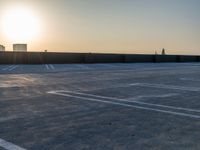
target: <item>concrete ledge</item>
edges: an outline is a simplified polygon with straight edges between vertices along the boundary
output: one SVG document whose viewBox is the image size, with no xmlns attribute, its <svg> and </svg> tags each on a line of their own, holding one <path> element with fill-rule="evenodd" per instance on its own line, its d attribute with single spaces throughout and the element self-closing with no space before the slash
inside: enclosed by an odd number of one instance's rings
<svg viewBox="0 0 200 150">
<path fill-rule="evenodd" d="M 84 63 L 117 63 L 124 62 L 123 57 L 123 55 L 115 54 L 85 54 L 84 57 Z"/>
<path fill-rule="evenodd" d="M 154 56 L 156 55 L 146 55 L 132 54 L 130 55 L 126 54 L 125 57 L 125 61 L 126 63 L 141 62 L 154 62 L 155 60 Z"/>
<path fill-rule="evenodd" d="M 179 57 L 179 62 L 198 62 L 199 61 L 198 56 L 179 56 L 180 58 Z"/>
<path fill-rule="evenodd" d="M 155 55 L 155 62 L 178 62 L 177 57 L 176 55 Z"/>
<path fill-rule="evenodd" d="M 151 55 L 143 54 L 145 55 L 137 54 L 108 54 L 88 53 L 59 53 L 33 52 L 0 52 L 0 64 L 56 64 L 77 63 L 123 63 L 150 62 L 200 62 L 200 56 L 196 56 L 176 55 Z"/>
<path fill-rule="evenodd" d="M 75 63 L 82 63 L 83 61 L 83 54 L 76 53 L 78 54 L 72 53 L 67 53 L 69 54 L 61 53 L 43 53 L 44 61 L 47 64 L 52 63 L 56 64 Z"/>
</svg>

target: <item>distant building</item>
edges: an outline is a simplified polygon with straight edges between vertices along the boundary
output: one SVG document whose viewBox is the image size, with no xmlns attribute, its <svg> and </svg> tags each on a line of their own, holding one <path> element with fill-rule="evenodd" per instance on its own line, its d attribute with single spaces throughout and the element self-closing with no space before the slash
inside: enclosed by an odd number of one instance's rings
<svg viewBox="0 0 200 150">
<path fill-rule="evenodd" d="M 5 46 L 1 45 L 0 46 L 0 51 L 5 51 Z"/>
<path fill-rule="evenodd" d="M 13 51 L 16 52 L 27 52 L 27 44 L 13 44 Z"/>
</svg>

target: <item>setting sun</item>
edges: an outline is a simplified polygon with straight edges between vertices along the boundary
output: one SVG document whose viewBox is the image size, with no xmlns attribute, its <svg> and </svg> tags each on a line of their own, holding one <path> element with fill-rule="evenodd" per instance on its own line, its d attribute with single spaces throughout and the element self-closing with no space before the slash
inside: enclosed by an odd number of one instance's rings
<svg viewBox="0 0 200 150">
<path fill-rule="evenodd" d="M 2 18 L 2 25 L 4 34 L 6 35 L 8 39 L 14 42 L 27 42 L 36 38 L 39 33 L 39 21 L 37 17 L 31 10 L 21 7 L 16 7 L 18 8 L 13 8 L 9 10 L 7 10 Z"/>
</svg>

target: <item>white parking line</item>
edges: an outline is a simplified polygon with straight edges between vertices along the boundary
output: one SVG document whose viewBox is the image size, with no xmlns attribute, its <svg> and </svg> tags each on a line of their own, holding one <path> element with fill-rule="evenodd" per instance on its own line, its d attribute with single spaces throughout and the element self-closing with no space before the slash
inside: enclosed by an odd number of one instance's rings
<svg viewBox="0 0 200 150">
<path fill-rule="evenodd" d="M 5 71 L 14 66 L 15 65 L 11 65 L 9 66 L 8 66 L 2 69 L 4 71 Z"/>
<path fill-rule="evenodd" d="M 46 63 L 45 66 L 48 71 L 49 69 L 49 67 Z"/>
<path fill-rule="evenodd" d="M 50 68 L 54 70 L 56 68 L 54 66 L 50 64 L 50 66 L 49 64 Z"/>
<path fill-rule="evenodd" d="M 180 80 L 187 81 L 189 81 L 200 82 L 200 79 L 188 78 L 180 78 Z"/>
<path fill-rule="evenodd" d="M 46 69 L 49 70 L 51 69 L 52 70 L 56 69 L 55 68 L 53 65 L 49 64 L 45 64 Z"/>
<path fill-rule="evenodd" d="M 8 66 L 2 69 L 4 71 L 11 71 L 17 68 L 18 67 L 20 66 L 16 65 L 11 65 L 9 66 Z"/>
<path fill-rule="evenodd" d="M 19 65 L 15 65 L 7 70 L 11 71 L 17 68 L 18 66 Z"/>
<path fill-rule="evenodd" d="M 138 86 L 145 87 L 158 88 L 167 89 L 176 90 L 189 91 L 196 92 L 200 92 L 200 88 L 196 87 L 191 87 L 177 86 L 171 85 L 161 84 L 157 84 L 143 83 L 132 83 L 134 84 L 130 84 L 130 86 Z"/>
<path fill-rule="evenodd" d="M 133 104 L 127 104 L 123 102 L 133 102 L 128 100 L 123 99 L 119 99 L 115 98 L 101 96 L 95 95 L 97 97 L 106 99 L 105 98 L 115 101 L 104 100 L 95 98 L 83 97 L 83 95 L 90 95 L 92 94 L 88 94 L 82 93 L 81 92 L 82 96 L 81 95 L 79 96 L 75 95 L 71 95 L 69 91 L 51 91 L 46 93 L 57 95 L 68 97 L 71 97 L 85 100 L 89 101 L 93 101 L 105 103 L 113 104 L 122 106 L 135 108 L 140 109 L 154 111 L 164 113 L 175 115 L 188 117 L 193 118 L 200 119 L 200 117 L 199 115 L 195 115 L 187 113 L 177 112 L 178 111 L 163 110 L 162 108 L 164 105 L 151 104 L 140 102 L 137 104 L 148 104 L 150 106 L 155 106 L 160 108 L 153 108 L 144 106 L 140 106 L 136 105 L 132 103 Z M 181 109 L 189 111 L 196 111 L 196 110 L 181 108 L 177 107 L 179 108 L 168 106 L 164 106 L 167 108 L 171 108 L 175 110 L 181 110 Z M 81 94 L 77 92 L 76 92 L 72 92 L 75 94 Z M 62 93 L 64 92 L 68 92 L 68 94 Z M 200 111 L 198 110 L 197 110 L 198 112 Z"/>
<path fill-rule="evenodd" d="M 1 147 L 7 150 L 27 150 L 14 144 L 10 142 L 4 140 L 0 138 L 0 147 Z"/>
<path fill-rule="evenodd" d="M 52 91 L 54 94 L 54 92 L 58 93 L 56 92 L 72 93 L 80 95 L 91 96 L 97 98 L 107 99 L 111 100 L 115 100 L 124 102 L 135 103 L 144 105 L 153 106 L 159 107 L 172 109 L 177 110 L 181 110 L 193 112 L 200 112 L 200 110 L 187 108 L 177 107 L 165 105 L 157 104 L 150 103 L 138 101 L 135 100 L 139 97 L 134 98 L 136 99 L 134 100 L 130 100 L 117 98 L 104 96 L 101 96 L 93 94 L 88 94 L 79 92 L 69 91 Z"/>
</svg>

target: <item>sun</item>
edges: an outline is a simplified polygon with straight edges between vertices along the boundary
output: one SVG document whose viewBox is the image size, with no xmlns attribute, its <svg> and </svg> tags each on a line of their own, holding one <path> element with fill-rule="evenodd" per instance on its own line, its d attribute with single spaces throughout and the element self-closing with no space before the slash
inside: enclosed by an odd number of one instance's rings
<svg viewBox="0 0 200 150">
<path fill-rule="evenodd" d="M 38 36 L 39 32 L 39 20 L 37 16 L 30 10 L 26 8 L 20 7 L 16 7 L 18 8 L 13 8 L 9 10 L 6 11 L 2 18 L 2 28 L 4 33 L 7 37 L 10 40 L 14 42 L 28 42 L 32 40 Z"/>
</svg>

